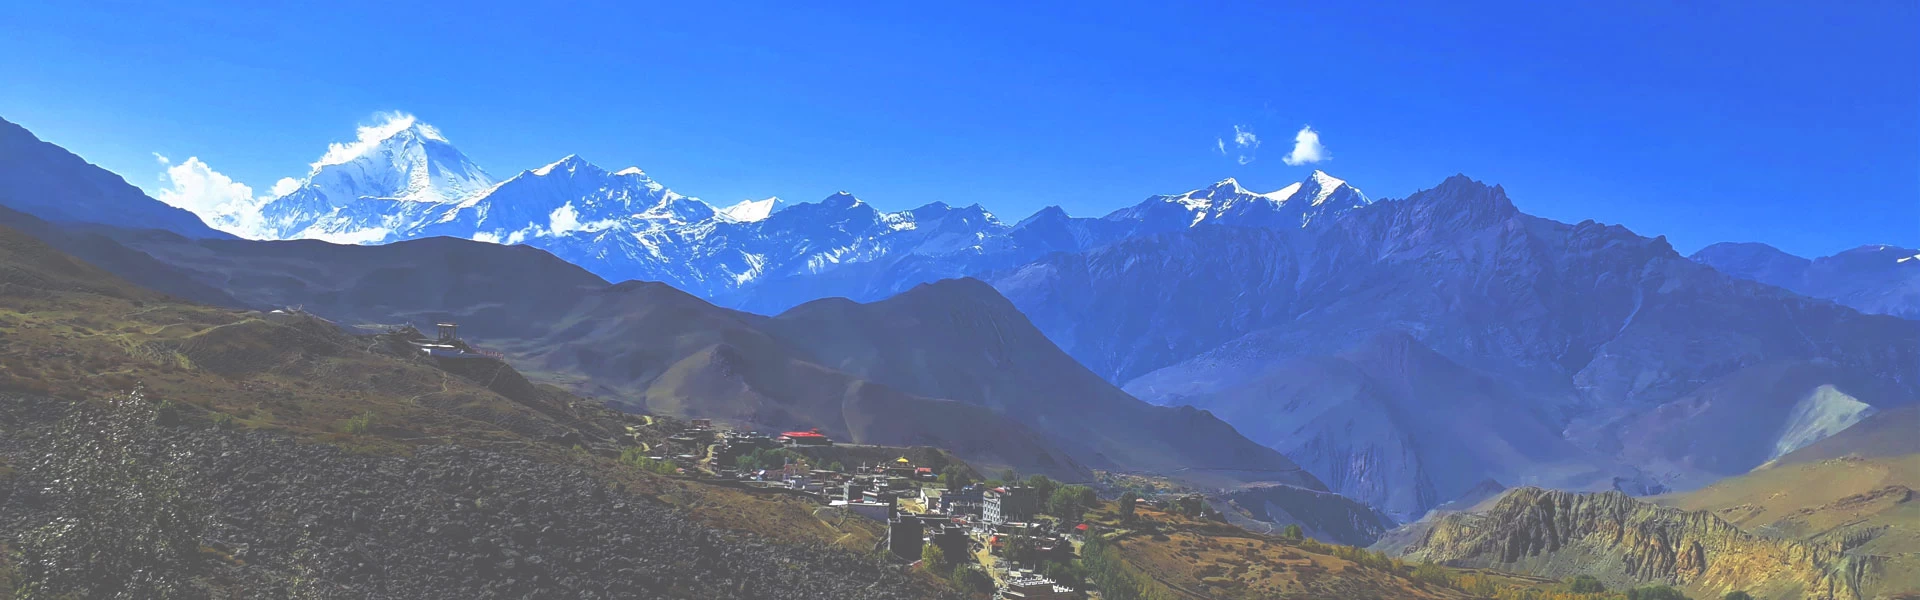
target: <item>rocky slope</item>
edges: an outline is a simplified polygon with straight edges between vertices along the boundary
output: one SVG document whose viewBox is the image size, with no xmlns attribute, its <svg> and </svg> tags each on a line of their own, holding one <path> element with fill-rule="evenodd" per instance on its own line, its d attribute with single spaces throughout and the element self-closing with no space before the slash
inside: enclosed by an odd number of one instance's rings
<svg viewBox="0 0 1920 600">
<path fill-rule="evenodd" d="M 1833 255 L 1810 260 L 1789 254 L 1764 244 L 1727 242 L 1710 245 L 1696 252 L 1690 258 L 1733 276 L 1783 288 L 1806 296 L 1825 299 L 1871 314 L 1884 314 L 1920 320 L 1920 250 L 1880 244 L 1862 246 Z"/>
<path fill-rule="evenodd" d="M 513 453 L 431 445 L 407 456 L 364 455 L 322 445 L 298 444 L 280 435 L 153 423 L 150 406 L 107 409 L 31 397 L 0 397 L 0 464 L 10 464 L 13 474 L 0 477 L 0 537 L 22 554 L 24 577 L 47 592 L 72 591 L 103 597 L 124 593 L 145 597 L 486 598 L 561 596 L 583 598 L 766 598 L 773 597 L 916 598 L 942 593 L 868 558 L 835 548 L 786 544 L 701 524 L 678 509 L 628 492 L 586 470 L 547 463 Z M 95 571 L 61 571 L 64 559 L 84 554 Z M 114 547 L 116 533 L 144 533 L 149 544 Z M 96 462 L 77 450 L 96 445 L 103 459 L 127 459 L 119 464 Z M 130 468 L 147 469 L 124 483 L 108 479 Z M 106 571 L 116 566 L 145 569 L 138 577 Z M 83 518 L 84 524 L 55 534 L 48 529 Z"/>
<path fill-rule="evenodd" d="M 1365 504 L 1338 494 L 1286 485 L 1252 485 L 1210 495 L 1209 499 L 1228 521 L 1249 531 L 1271 535 L 1281 531 L 1288 525 L 1300 525 L 1305 536 L 1330 542 L 1364 547 L 1372 544 L 1396 524 L 1391 517 Z"/>
<path fill-rule="evenodd" d="M 1432 561 L 1454 566 L 1487 567 L 1559 578 L 1590 573 L 1616 589 L 1651 582 L 1670 582 L 1698 596 L 1717 597 L 1728 591 L 1745 590 L 1760 598 L 1861 599 L 1863 587 L 1878 579 L 1881 567 L 1877 558 L 1844 554 L 1839 549 L 1753 535 L 1706 511 L 1689 512 L 1639 501 L 1618 492 L 1578 493 L 1522 488 L 1510 491 L 1485 512 L 1451 514 L 1440 517 L 1426 533 L 1400 552 L 1405 559 Z"/>
</svg>

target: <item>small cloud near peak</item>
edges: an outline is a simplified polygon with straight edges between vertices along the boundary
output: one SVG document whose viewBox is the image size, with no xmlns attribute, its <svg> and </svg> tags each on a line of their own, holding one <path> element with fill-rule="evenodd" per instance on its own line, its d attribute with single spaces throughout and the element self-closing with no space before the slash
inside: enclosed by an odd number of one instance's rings
<svg viewBox="0 0 1920 600">
<path fill-rule="evenodd" d="M 1320 141 L 1320 134 L 1309 126 L 1303 126 L 1296 134 L 1294 147 L 1287 157 L 1283 158 L 1283 162 L 1291 166 L 1297 166 L 1321 162 L 1330 159 L 1330 155 L 1325 147 Z"/>
</svg>

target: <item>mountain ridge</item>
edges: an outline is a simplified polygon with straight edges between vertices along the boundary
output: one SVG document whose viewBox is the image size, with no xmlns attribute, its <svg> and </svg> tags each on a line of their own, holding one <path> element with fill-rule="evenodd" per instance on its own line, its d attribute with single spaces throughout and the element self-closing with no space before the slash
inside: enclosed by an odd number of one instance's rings
<svg viewBox="0 0 1920 600">
<path fill-rule="evenodd" d="M 71 223 L 96 223 L 135 228 L 162 229 L 189 237 L 215 239 L 233 237 L 207 225 L 200 215 L 152 199 L 121 177 L 97 166 L 55 144 L 40 139 L 24 127 L 0 117 L 0 163 L 10 167 L 0 171 L 0 203 L 12 209 L 50 222 Z"/>
</svg>

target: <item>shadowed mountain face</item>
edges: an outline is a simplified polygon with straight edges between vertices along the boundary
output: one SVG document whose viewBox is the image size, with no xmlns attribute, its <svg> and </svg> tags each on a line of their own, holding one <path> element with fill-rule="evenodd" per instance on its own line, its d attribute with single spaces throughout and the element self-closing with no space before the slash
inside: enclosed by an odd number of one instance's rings
<svg viewBox="0 0 1920 600">
<path fill-rule="evenodd" d="M 1069 451 L 1021 421 L 974 404 L 912 393 L 811 361 L 807 355 L 764 330 L 764 317 L 719 308 L 663 284 L 628 282 L 584 295 L 543 337 L 501 341 L 504 347 L 550 372 L 584 375 L 596 391 L 657 413 L 715 418 L 774 431 L 816 428 L 838 440 L 869 444 L 938 446 L 985 465 L 1005 466 L 1073 481 L 1087 480 L 1091 475 Z"/>
<path fill-rule="evenodd" d="M 1489 479 L 1578 488 L 1605 487 L 1616 477 L 1633 477 L 1635 470 L 1564 440 L 1554 420 L 1535 402 L 1501 381 L 1460 367 L 1402 332 L 1382 334 L 1336 356 L 1289 358 L 1267 368 L 1260 377 L 1229 389 L 1183 399 L 1241 425 L 1241 430 L 1256 441 L 1280 449 L 1339 492 L 1372 505 L 1403 521 L 1416 519 L 1428 508 L 1461 496 Z"/>
<path fill-rule="evenodd" d="M 1689 258 L 1733 276 L 1778 287 L 1811 297 L 1826 299 L 1871 314 L 1884 314 L 1920 320 L 1920 250 L 1884 245 L 1862 246 L 1831 256 L 1808 260 L 1760 243 L 1718 243 L 1703 248 Z"/>
<path fill-rule="evenodd" d="M 1914 401 L 1916 380 L 1905 376 L 1920 357 L 1920 326 L 1908 321 L 1872 315 L 1726 276 L 1680 257 L 1661 239 L 1642 238 L 1618 226 L 1550 222 L 1518 212 L 1501 189 L 1458 177 L 1406 199 L 1379 201 L 1300 229 L 1214 227 L 1132 239 L 1078 254 L 1056 254 L 989 279 L 1047 335 L 1089 368 L 1151 403 L 1216 405 L 1228 422 L 1298 453 L 1303 440 L 1341 438 L 1324 458 L 1295 457 L 1308 466 L 1374 463 L 1413 498 L 1414 513 L 1429 505 L 1420 478 L 1428 452 L 1389 421 L 1375 375 L 1346 360 L 1316 362 L 1360 346 L 1382 332 L 1403 332 L 1461 368 L 1501 382 L 1506 391 L 1487 395 L 1480 387 L 1415 389 L 1419 403 L 1453 407 L 1512 407 L 1528 426 L 1507 430 L 1460 424 L 1473 436 L 1496 434 L 1519 456 L 1560 456 L 1566 446 L 1542 432 L 1560 431 L 1585 451 L 1627 463 L 1658 483 L 1685 486 L 1744 471 L 1773 456 L 1774 448 L 1816 440 L 1836 419 L 1793 417 L 1797 409 L 1820 415 L 1850 412 L 1836 395 L 1802 406 L 1824 386 L 1868 406 L 1896 406 Z M 1749 433 L 1757 444 L 1638 444 L 1645 431 L 1669 436 L 1716 426 Z M 1352 419 L 1291 398 L 1352 397 L 1362 408 Z M 1790 363 L 1811 374 L 1770 386 L 1756 382 Z M 1456 480 L 1430 482 L 1434 489 L 1465 489 L 1484 477 L 1460 471 Z M 1717 405 L 1710 420 L 1697 411 L 1658 408 L 1678 401 Z M 1344 477 L 1329 469 L 1315 473 L 1339 491 Z M 1754 394 L 1715 394 L 1714 389 L 1754 389 Z M 1328 417 L 1318 426 L 1305 414 Z"/>
<path fill-rule="evenodd" d="M 807 353 L 817 362 L 874 381 L 917 393 L 982 405 L 1036 427 L 1050 437 L 1077 449 L 1093 466 L 1188 473 L 1191 478 L 1215 473 L 1221 480 L 1262 479 L 1321 489 L 1321 485 L 1278 452 L 1251 442 L 1209 414 L 1188 407 L 1166 408 L 1143 403 L 1091 373 L 1057 348 L 990 286 L 973 279 L 928 283 L 886 300 L 864 305 L 841 299 L 818 300 L 773 317 L 765 329 Z"/>
<path fill-rule="evenodd" d="M 0 174 L 0 204 L 47 221 L 59 223 L 92 223 L 135 228 L 160 229 L 196 238 L 228 238 L 232 237 L 212 229 L 193 213 L 155 201 L 120 177 L 93 165 L 59 146 L 42 141 L 18 125 L 0 118 Z"/>
</svg>

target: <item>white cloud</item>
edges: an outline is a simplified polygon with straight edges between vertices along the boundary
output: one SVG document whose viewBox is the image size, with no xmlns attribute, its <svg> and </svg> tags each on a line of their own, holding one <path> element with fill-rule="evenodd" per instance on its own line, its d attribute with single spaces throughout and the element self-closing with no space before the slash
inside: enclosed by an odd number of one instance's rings
<svg viewBox="0 0 1920 600">
<path fill-rule="evenodd" d="M 250 187 L 214 170 L 196 157 L 191 157 L 180 163 L 166 167 L 165 179 L 171 187 L 158 191 L 157 198 L 170 205 L 201 214 L 224 212 L 234 207 L 251 204 L 253 200 L 253 193 Z M 170 163 L 161 156 L 162 165 Z"/>
<path fill-rule="evenodd" d="M 1331 158 L 1327 150 L 1321 143 L 1319 133 L 1315 131 L 1309 126 L 1305 126 L 1296 133 L 1294 147 L 1287 157 L 1283 158 L 1284 163 L 1293 166 L 1322 162 Z"/>
<path fill-rule="evenodd" d="M 300 182 L 290 177 L 283 177 L 274 184 L 270 191 L 270 198 L 277 198 L 291 193 L 299 188 Z"/>
<path fill-rule="evenodd" d="M 1225 138 L 1216 138 L 1216 150 L 1223 155 L 1234 155 L 1237 163 L 1243 165 L 1253 162 L 1257 156 L 1256 152 L 1261 142 L 1250 126 L 1235 125 L 1231 143 L 1233 152 L 1229 152 L 1229 141 Z"/>
<path fill-rule="evenodd" d="M 199 216 L 213 228 L 244 237 L 255 238 L 263 237 L 264 222 L 260 213 L 261 205 L 272 198 L 268 196 L 256 197 L 251 187 L 215 170 L 209 165 L 195 156 L 176 163 L 155 152 L 156 161 L 167 166 L 160 180 L 167 186 L 154 193 L 155 198 L 169 205 L 187 210 Z M 274 186 L 274 196 L 298 187 L 298 183 L 287 177 Z"/>
<path fill-rule="evenodd" d="M 549 231 L 554 235 L 563 235 L 569 232 L 580 228 L 577 213 L 569 202 L 549 213 L 550 220 Z"/>
<path fill-rule="evenodd" d="M 358 127 L 355 141 L 347 143 L 331 143 L 327 152 L 311 166 L 316 169 L 323 166 L 341 164 L 353 160 L 382 141 L 405 129 L 415 125 L 416 119 L 413 115 L 401 112 L 382 112 L 374 114 L 377 124 Z M 444 140 L 436 129 L 423 123 L 419 127 L 421 133 L 431 138 Z"/>
</svg>

